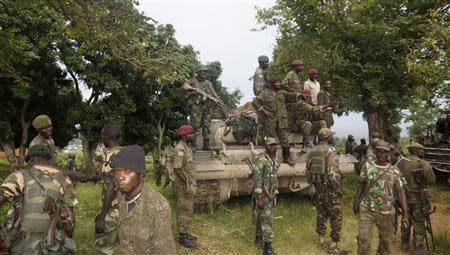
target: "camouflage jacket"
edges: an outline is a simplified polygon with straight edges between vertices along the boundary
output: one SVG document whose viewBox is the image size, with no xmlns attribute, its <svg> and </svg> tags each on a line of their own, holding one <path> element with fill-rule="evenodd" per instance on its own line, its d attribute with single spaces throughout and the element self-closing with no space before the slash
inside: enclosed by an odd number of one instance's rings
<svg viewBox="0 0 450 255">
<path fill-rule="evenodd" d="M 253 174 L 253 185 L 254 193 L 266 193 L 266 189 L 272 195 L 277 192 L 278 184 L 277 175 L 279 164 L 276 159 L 272 159 L 267 153 L 263 152 L 264 153 L 259 154 L 256 160 L 255 167 L 255 171 Z"/>
<path fill-rule="evenodd" d="M 289 104 L 289 127 L 291 130 L 295 130 L 298 128 L 292 125 L 297 125 L 297 120 L 299 120 L 310 121 L 311 117 L 309 116 L 316 114 L 321 114 L 321 106 L 312 105 L 308 103 L 303 100 L 299 100 L 299 101 Z"/>
<path fill-rule="evenodd" d="M 119 216 L 118 239 L 119 245 L 113 254 L 146 254 L 171 255 L 176 254 L 176 247 L 171 228 L 171 209 L 168 201 L 160 194 L 145 183 L 135 205 L 129 212 L 128 209 L 128 204 L 123 193 L 118 195 L 119 205 Z"/>
<path fill-rule="evenodd" d="M 177 169 L 181 169 L 187 178 L 187 188 L 195 193 L 196 179 L 196 171 L 194 163 L 194 158 L 193 153 L 190 147 L 183 141 L 181 139 L 175 147 L 173 154 L 173 168 Z M 180 178 L 175 172 L 175 180 Z"/>
<path fill-rule="evenodd" d="M 348 154 L 352 154 L 354 151 L 357 145 L 355 141 L 353 141 L 347 140 L 345 144 L 345 153 Z"/>
<path fill-rule="evenodd" d="M 34 145 L 43 145 L 49 148 L 52 154 L 52 164 L 57 161 L 56 160 L 57 148 L 54 141 L 51 137 L 47 138 L 39 134 L 37 136 L 33 138 L 29 145 L 29 147 L 33 146 Z"/>
<path fill-rule="evenodd" d="M 317 104 L 320 105 L 325 105 L 331 102 L 331 97 L 330 93 L 324 90 L 322 90 L 318 93 L 317 100 Z M 322 112 L 323 117 L 330 126 L 331 126 L 334 124 L 333 111 L 331 110 L 323 113 Z"/>
<path fill-rule="evenodd" d="M 293 93 L 282 90 L 277 91 L 272 89 L 268 89 L 263 91 L 260 95 L 253 99 L 253 105 L 257 111 L 261 111 L 261 107 L 263 107 L 274 114 L 274 118 L 265 118 L 265 121 L 268 126 L 274 126 L 278 125 L 279 128 L 288 128 L 288 118 L 286 106 L 286 103 L 293 102 L 297 101 L 297 93 Z"/>
<path fill-rule="evenodd" d="M 299 78 L 298 74 L 294 71 L 292 69 L 286 76 L 282 82 L 282 86 L 281 89 L 282 89 L 289 92 L 294 92 L 299 93 L 302 89 L 302 85 Z"/>
<path fill-rule="evenodd" d="M 100 171 L 101 171 L 102 197 L 105 194 L 107 187 L 110 183 L 115 183 L 114 177 L 112 172 L 111 171 L 110 161 L 111 157 L 119 152 L 121 148 L 120 146 L 116 146 L 118 147 L 106 148 L 104 149 L 102 154 L 101 157 L 102 159 Z M 111 203 L 111 206 L 116 206 L 118 202 L 116 197 L 114 197 Z M 117 193 L 117 187 L 115 187 Z"/>
<path fill-rule="evenodd" d="M 189 83 L 191 86 L 199 89 L 202 90 L 210 95 L 220 99 L 220 98 L 214 89 L 212 84 L 209 80 L 199 81 L 198 79 L 194 78 Z M 203 100 L 202 96 L 200 95 L 195 95 L 192 102 L 194 104 L 205 104 L 209 106 L 216 106 L 209 100 Z"/>
<path fill-rule="evenodd" d="M 261 92 L 268 88 L 268 82 L 267 71 L 262 69 L 263 68 L 258 67 L 255 72 L 253 78 L 253 91 L 255 96 L 257 96 L 261 94 Z"/>
<path fill-rule="evenodd" d="M 383 166 L 376 165 L 374 161 L 368 161 L 361 171 L 360 177 L 360 181 L 368 184 L 366 185 L 372 185 L 365 195 L 362 199 L 361 205 L 367 208 L 371 211 L 385 215 L 390 215 L 394 214 L 394 185 L 397 180 L 402 187 L 406 183 L 398 168 L 390 164 Z"/>
<path fill-rule="evenodd" d="M 419 201 L 418 190 L 419 192 L 419 187 L 416 182 L 413 173 L 414 169 L 423 169 L 424 179 L 427 185 L 435 183 L 436 179 L 431 166 L 428 162 L 414 155 L 407 158 L 401 161 L 398 166 L 402 174 L 406 181 L 405 189 L 406 193 L 406 196 L 408 203 L 418 203 Z"/>
<path fill-rule="evenodd" d="M 305 172 L 309 182 L 313 183 L 317 186 L 318 185 L 325 184 L 333 188 L 336 194 L 341 194 L 341 175 L 338 164 L 336 151 L 333 147 L 328 144 L 324 142 L 320 142 L 320 143 L 314 146 L 311 151 L 308 155 L 307 163 Z M 320 191 L 325 189 L 319 189 Z"/>
</svg>

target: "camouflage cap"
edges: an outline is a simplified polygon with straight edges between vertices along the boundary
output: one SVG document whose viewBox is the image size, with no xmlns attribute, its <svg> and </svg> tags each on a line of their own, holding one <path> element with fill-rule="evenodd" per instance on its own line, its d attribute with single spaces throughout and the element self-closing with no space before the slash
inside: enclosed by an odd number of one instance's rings
<svg viewBox="0 0 450 255">
<path fill-rule="evenodd" d="M 422 144 L 415 142 L 414 142 L 407 146 L 409 149 L 425 149 L 425 148 Z"/>
<path fill-rule="evenodd" d="M 199 65 L 197 68 L 197 72 L 204 71 L 208 71 L 208 68 L 204 65 Z"/>
<path fill-rule="evenodd" d="M 329 128 L 321 128 L 319 131 L 318 136 L 319 134 L 319 139 L 321 139 L 321 140 L 326 138 L 335 134 L 336 133 L 332 132 Z"/>
<path fill-rule="evenodd" d="M 40 115 L 36 117 L 35 117 L 33 121 L 32 120 L 32 124 L 35 129 L 39 129 L 48 127 L 52 125 L 52 123 L 50 117 L 46 115 Z"/>
<path fill-rule="evenodd" d="M 266 145 L 277 144 L 279 143 L 277 139 L 272 137 L 268 137 L 265 139 L 265 143 Z"/>
<path fill-rule="evenodd" d="M 265 55 L 262 55 L 258 57 L 258 61 L 261 62 L 269 62 L 269 57 Z"/>
<path fill-rule="evenodd" d="M 138 145 L 132 145 L 121 148 L 119 152 L 111 157 L 111 167 L 116 168 L 122 168 L 134 171 L 135 172 L 144 175 L 146 174 L 145 155 L 144 151 L 142 147 Z"/>
<path fill-rule="evenodd" d="M 46 157 L 44 158 L 50 159 L 52 156 L 50 149 L 46 146 L 41 144 L 38 144 L 31 146 L 28 151 L 28 153 L 25 158 L 26 161 L 28 161 L 30 157 L 39 156 Z"/>
<path fill-rule="evenodd" d="M 385 141 L 378 141 L 375 147 L 377 149 L 382 149 L 388 151 L 392 150 L 391 149 L 391 147 L 389 143 Z"/>
</svg>

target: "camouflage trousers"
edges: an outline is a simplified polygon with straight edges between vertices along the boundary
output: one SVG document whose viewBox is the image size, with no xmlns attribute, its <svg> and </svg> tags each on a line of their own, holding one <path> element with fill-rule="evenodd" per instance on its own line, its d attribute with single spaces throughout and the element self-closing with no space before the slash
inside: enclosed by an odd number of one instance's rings
<svg viewBox="0 0 450 255">
<path fill-rule="evenodd" d="M 274 233 L 272 225 L 273 217 L 273 206 L 272 201 L 268 196 L 264 196 L 263 201 L 264 205 L 263 209 L 256 208 L 256 235 L 258 236 L 262 236 L 263 241 L 266 242 L 272 242 L 272 241 L 274 237 Z"/>
<path fill-rule="evenodd" d="M 313 122 L 302 120 L 298 120 L 295 122 L 295 126 L 292 131 L 294 131 L 296 133 L 301 133 L 304 135 L 313 135 L 317 134 L 320 129 L 327 126 L 326 122 L 322 120 L 318 121 L 313 121 Z"/>
<path fill-rule="evenodd" d="M 321 236 L 326 236 L 326 224 L 329 218 L 330 222 L 331 228 L 330 236 L 333 241 L 338 242 L 340 241 L 340 234 L 342 222 L 343 215 L 339 196 L 329 196 L 327 200 L 323 201 L 317 201 L 316 204 L 317 215 L 316 220 L 316 232 Z"/>
<path fill-rule="evenodd" d="M 406 241 L 409 242 L 410 235 L 411 231 L 411 226 L 414 225 L 413 236 L 413 241 L 414 247 L 420 248 L 424 247 L 425 243 L 424 238 L 425 240 L 426 230 L 425 223 L 426 219 L 421 207 L 420 208 L 420 204 L 414 203 L 408 203 L 408 211 L 410 222 L 409 228 L 402 228 L 402 234 L 401 232 L 402 237 L 401 239 Z"/>
<path fill-rule="evenodd" d="M 278 138 L 279 141 L 282 147 L 289 147 L 289 142 L 287 134 L 287 130 L 283 128 L 280 128 L 275 121 L 275 125 L 269 125 L 266 123 L 264 131 L 266 136 L 269 137 Z"/>
<path fill-rule="evenodd" d="M 119 216 L 119 211 L 117 207 L 112 207 L 114 208 L 110 208 L 105 218 L 105 233 L 96 233 L 94 230 L 94 238 L 93 245 L 97 253 L 97 254 L 108 255 L 112 255 L 113 253 L 115 243 L 117 239 L 117 231 Z"/>
<path fill-rule="evenodd" d="M 76 249 L 76 245 L 74 240 L 70 238 L 66 238 L 61 231 L 55 231 L 55 237 L 56 243 L 51 246 L 47 245 L 46 233 L 22 233 L 22 237 L 21 237 L 13 242 L 10 248 L 11 254 L 44 255 L 65 255 L 72 254 Z"/>
<path fill-rule="evenodd" d="M 192 105 L 190 116 L 190 124 L 193 128 L 196 135 L 197 136 L 202 135 L 204 139 L 209 137 L 210 129 L 212 112 L 212 108 L 209 104 L 205 104 L 199 103 L 201 104 L 196 104 Z"/>
<path fill-rule="evenodd" d="M 174 187 L 174 191 L 176 195 L 177 229 L 178 233 L 187 233 L 191 224 L 193 216 L 194 198 L 194 194 L 188 190 L 187 186 L 180 178 L 176 177 L 174 183 L 173 181 Z"/>
<path fill-rule="evenodd" d="M 265 116 L 263 112 L 261 111 L 257 111 L 257 138 L 258 144 L 262 144 L 264 141 L 265 134 L 264 130 Z"/>
<path fill-rule="evenodd" d="M 394 236 L 394 215 L 383 215 L 376 212 L 372 212 L 367 208 L 361 205 L 360 210 L 359 224 L 358 235 L 357 239 L 358 243 L 357 255 L 365 255 L 369 254 L 371 246 L 372 232 L 374 224 L 378 228 L 379 236 L 379 242 L 377 251 L 377 255 L 385 255 L 392 254 L 392 247 Z"/>
</svg>

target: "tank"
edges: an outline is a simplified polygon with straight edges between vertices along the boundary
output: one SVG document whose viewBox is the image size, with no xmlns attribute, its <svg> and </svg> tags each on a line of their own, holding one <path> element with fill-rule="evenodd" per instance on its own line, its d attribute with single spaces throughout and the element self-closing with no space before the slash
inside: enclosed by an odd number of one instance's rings
<svg viewBox="0 0 450 255">
<path fill-rule="evenodd" d="M 266 149 L 262 146 L 250 143 L 250 139 L 242 140 L 239 144 L 233 136 L 229 126 L 223 120 L 213 119 L 211 129 L 210 145 L 216 149 L 212 150 L 205 150 L 197 149 L 194 154 L 197 174 L 197 192 L 195 202 L 195 211 L 211 211 L 220 204 L 227 201 L 233 197 L 251 195 L 253 188 L 253 183 L 250 177 L 251 171 L 246 161 L 247 157 L 254 166 L 257 156 Z M 291 157 L 296 163 L 295 167 L 284 163 L 280 164 L 278 171 L 278 180 L 280 193 L 297 193 L 307 195 L 312 195 L 314 190 L 307 180 L 305 173 L 307 156 L 309 154 L 301 152 L 300 146 L 302 139 L 302 135 L 290 133 L 288 135 L 291 146 Z M 353 172 L 356 160 L 350 155 L 343 155 L 339 157 L 340 167 L 342 172 Z M 279 147 L 276 155 L 278 162 L 282 162 L 281 147 Z M 201 141 L 197 140 L 197 144 L 202 144 Z"/>
</svg>

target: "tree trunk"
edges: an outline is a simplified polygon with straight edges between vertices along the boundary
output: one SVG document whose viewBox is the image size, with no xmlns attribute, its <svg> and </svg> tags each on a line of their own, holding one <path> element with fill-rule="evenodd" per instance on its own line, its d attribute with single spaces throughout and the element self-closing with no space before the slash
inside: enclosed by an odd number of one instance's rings
<svg viewBox="0 0 450 255">
<path fill-rule="evenodd" d="M 98 142 L 86 141 L 83 140 L 83 146 L 84 166 L 84 172 L 89 174 L 93 174 L 95 170 L 94 160 L 95 158 L 95 152 L 98 145 Z"/>
<path fill-rule="evenodd" d="M 26 116 L 27 110 L 29 103 L 29 101 L 25 101 L 22 107 L 21 116 L 20 121 L 22 130 L 21 143 L 19 149 L 19 158 L 20 166 L 23 166 L 24 162 L 26 147 L 28 140 L 29 133 L 29 129 L 31 122 L 32 121 L 26 120 Z"/>
<path fill-rule="evenodd" d="M 0 142 L 2 146 L 5 153 L 7 159 L 10 164 L 13 171 L 20 169 L 19 160 L 15 153 L 15 149 L 13 141 L 7 141 L 1 140 Z"/>
<path fill-rule="evenodd" d="M 158 144 L 156 153 L 157 157 L 159 157 L 162 149 L 162 145 L 164 138 L 166 122 L 166 120 L 161 116 L 158 121 L 157 123 L 158 135 Z"/>
<path fill-rule="evenodd" d="M 375 132 L 379 132 L 377 133 L 381 134 L 382 138 L 388 141 L 388 142 L 392 142 L 393 139 L 392 135 L 393 125 L 389 118 L 390 116 L 389 112 L 381 108 L 377 108 L 375 109 L 370 109 L 364 112 L 363 116 L 366 120 L 368 124 L 369 134 L 369 141 L 372 142 L 372 134 Z"/>
</svg>

